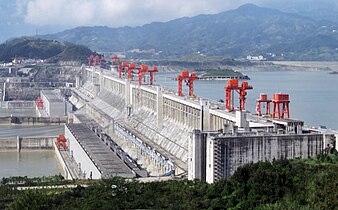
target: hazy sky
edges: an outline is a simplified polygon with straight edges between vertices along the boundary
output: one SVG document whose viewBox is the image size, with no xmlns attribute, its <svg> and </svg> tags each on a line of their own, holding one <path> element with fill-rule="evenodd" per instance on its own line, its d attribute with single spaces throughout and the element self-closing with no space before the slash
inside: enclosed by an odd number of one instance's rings
<svg viewBox="0 0 338 210">
<path fill-rule="evenodd" d="M 84 25 L 96 25 L 119 26 L 123 26 L 127 25 L 132 26 L 140 25 L 156 21 L 166 21 L 180 17 L 197 15 L 202 13 L 206 14 L 215 13 L 236 8 L 240 5 L 245 3 L 252 2 L 258 4 L 264 0 L 261 0 L 186 0 L 16 0 L 16 12 L 23 17 L 25 22 L 36 25 L 45 25 L 52 24 L 73 26 Z"/>
</svg>

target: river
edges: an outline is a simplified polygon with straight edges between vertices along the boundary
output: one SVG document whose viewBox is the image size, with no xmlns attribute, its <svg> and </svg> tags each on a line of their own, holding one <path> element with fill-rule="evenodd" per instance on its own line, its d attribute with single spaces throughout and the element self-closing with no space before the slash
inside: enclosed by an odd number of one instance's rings
<svg viewBox="0 0 338 210">
<path fill-rule="evenodd" d="M 249 90 L 248 92 L 246 109 L 255 114 L 256 105 L 256 101 L 259 97 L 260 93 L 266 93 L 271 100 L 273 93 L 289 93 L 291 98 L 290 108 L 291 118 L 303 120 L 306 125 L 316 126 L 323 125 L 333 129 L 338 129 L 338 111 L 336 110 L 338 106 L 338 75 L 329 74 L 325 71 L 247 71 L 246 74 L 252 79 L 247 82 L 253 86 L 253 90 Z M 227 83 L 227 81 L 218 81 L 196 80 L 194 86 L 194 93 L 198 96 L 219 100 L 220 99 L 225 100 L 225 94 L 224 87 Z M 172 89 L 177 91 L 177 81 L 172 79 L 179 73 L 160 73 L 156 75 L 156 82 Z M 188 93 L 188 87 L 184 85 L 183 90 L 184 95 Z"/>
</svg>

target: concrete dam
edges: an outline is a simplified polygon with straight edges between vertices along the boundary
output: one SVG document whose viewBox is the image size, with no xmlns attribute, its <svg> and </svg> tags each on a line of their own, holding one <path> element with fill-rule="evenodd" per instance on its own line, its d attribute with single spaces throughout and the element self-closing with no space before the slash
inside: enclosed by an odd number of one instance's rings
<svg viewBox="0 0 338 210">
<path fill-rule="evenodd" d="M 269 161 L 275 158 L 294 158 L 299 157 L 306 158 L 320 154 L 324 147 L 324 136 L 318 132 L 304 128 L 304 123 L 298 120 L 286 119 L 274 119 L 257 116 L 245 111 L 236 110 L 231 112 L 227 111 L 223 103 L 199 97 L 179 96 L 174 92 L 157 85 L 140 85 L 128 79 L 118 78 L 116 72 L 94 67 L 83 67 L 81 76 L 77 77 L 75 87 L 69 100 L 78 109 L 73 115 L 73 123 L 84 123 L 90 126 L 96 125 L 100 131 L 110 136 L 118 145 L 123 150 L 147 170 L 151 176 L 164 176 L 170 174 L 186 176 L 190 179 L 197 178 L 211 182 L 223 177 L 229 177 L 239 166 L 250 162 Z"/>
</svg>

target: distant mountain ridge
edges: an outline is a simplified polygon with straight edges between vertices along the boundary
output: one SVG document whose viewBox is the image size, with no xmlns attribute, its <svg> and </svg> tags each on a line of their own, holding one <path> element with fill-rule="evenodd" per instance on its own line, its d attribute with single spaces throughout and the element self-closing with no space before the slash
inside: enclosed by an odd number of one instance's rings
<svg viewBox="0 0 338 210">
<path fill-rule="evenodd" d="M 94 50 L 101 51 L 126 52 L 130 55 L 146 57 L 178 57 L 191 54 L 212 55 L 235 57 L 245 57 L 249 55 L 262 55 L 270 60 L 338 60 L 338 23 L 313 19 L 295 14 L 287 13 L 274 9 L 259 7 L 253 4 L 246 4 L 237 9 L 212 15 L 200 15 L 190 18 L 181 18 L 167 22 L 156 22 L 139 27 L 123 27 L 119 28 L 99 27 L 80 27 L 54 34 L 40 36 L 43 38 L 69 42 L 85 45 Z"/>
</svg>

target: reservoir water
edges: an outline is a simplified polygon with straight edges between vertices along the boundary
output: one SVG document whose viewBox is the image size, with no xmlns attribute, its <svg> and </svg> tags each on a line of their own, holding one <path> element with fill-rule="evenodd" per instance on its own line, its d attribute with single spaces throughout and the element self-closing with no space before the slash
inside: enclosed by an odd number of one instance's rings
<svg viewBox="0 0 338 210">
<path fill-rule="evenodd" d="M 26 176 L 30 177 L 45 176 L 49 176 L 59 174 L 61 171 L 58 164 L 54 151 L 35 151 L 33 152 L 0 152 L 0 179 L 4 177 L 15 176 Z M 10 126 L 0 125 L 0 138 L 3 138 L 13 136 L 56 136 L 64 132 L 64 126 L 59 125 L 35 126 Z"/>
<path fill-rule="evenodd" d="M 0 152 L 0 179 L 4 177 L 17 176 L 39 177 L 42 176 L 50 176 L 59 174 L 61 172 L 59 167 L 55 156 L 54 151 L 35 151 L 33 152 Z"/>
<path fill-rule="evenodd" d="M 291 118 L 303 120 L 306 125 L 316 126 L 323 125 L 333 129 L 338 129 L 338 75 L 329 74 L 325 71 L 249 71 L 245 73 L 252 79 L 247 82 L 253 86 L 253 90 L 248 91 L 246 110 L 255 113 L 256 107 L 256 101 L 260 93 L 266 93 L 271 99 L 273 93 L 288 93 L 291 99 L 290 108 Z M 196 80 L 194 87 L 194 91 L 197 96 L 218 100 L 220 99 L 225 100 L 225 93 L 224 88 L 228 81 L 219 81 Z M 177 91 L 177 81 L 173 80 L 179 73 L 160 73 L 156 75 L 156 82 Z M 183 93 L 188 94 L 188 87 L 183 84 Z M 235 105 L 239 103 L 237 99 Z"/>
</svg>

